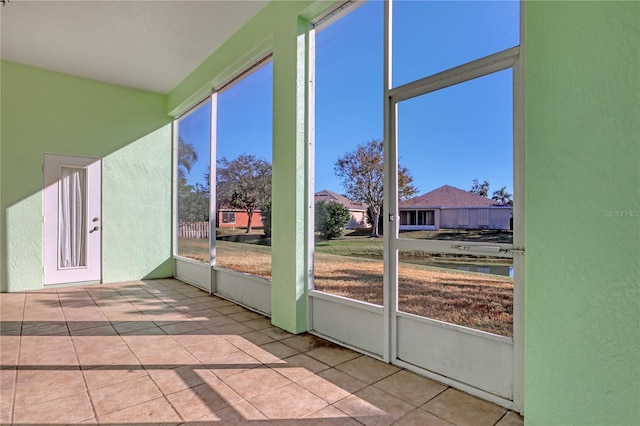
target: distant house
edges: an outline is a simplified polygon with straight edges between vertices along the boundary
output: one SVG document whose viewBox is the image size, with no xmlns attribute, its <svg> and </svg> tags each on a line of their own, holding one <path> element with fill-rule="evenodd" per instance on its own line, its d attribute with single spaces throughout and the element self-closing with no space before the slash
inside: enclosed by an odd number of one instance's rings
<svg viewBox="0 0 640 426">
<path fill-rule="evenodd" d="M 338 202 L 347 208 L 351 215 L 350 220 L 346 227 L 348 229 L 355 229 L 367 227 L 367 205 L 365 204 L 354 202 L 342 195 L 340 195 L 328 190 L 322 190 L 315 193 L 315 202 L 321 201 L 330 202 Z"/>
<path fill-rule="evenodd" d="M 445 185 L 432 191 L 417 197 L 412 198 L 399 205 L 400 230 L 427 230 L 450 229 L 483 229 L 506 230 L 511 229 L 512 205 L 502 205 L 491 199 L 447 185 Z"/>
<path fill-rule="evenodd" d="M 222 206 L 218 208 L 217 215 L 217 227 L 230 228 L 246 228 L 248 225 L 248 220 L 249 216 L 246 210 L 237 209 L 227 206 Z M 261 210 L 257 210 L 253 212 L 252 219 L 252 228 L 259 228 L 264 227 L 260 216 Z"/>
</svg>

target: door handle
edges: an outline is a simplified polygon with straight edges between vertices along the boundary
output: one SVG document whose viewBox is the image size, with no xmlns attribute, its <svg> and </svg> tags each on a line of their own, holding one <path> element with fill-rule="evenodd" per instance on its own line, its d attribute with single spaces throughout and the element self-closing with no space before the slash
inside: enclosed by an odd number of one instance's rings
<svg viewBox="0 0 640 426">
<path fill-rule="evenodd" d="M 95 231 L 98 231 L 99 229 L 98 225 L 97 227 L 96 225 L 94 228 L 89 231 L 89 233 L 91 233 Z"/>
</svg>

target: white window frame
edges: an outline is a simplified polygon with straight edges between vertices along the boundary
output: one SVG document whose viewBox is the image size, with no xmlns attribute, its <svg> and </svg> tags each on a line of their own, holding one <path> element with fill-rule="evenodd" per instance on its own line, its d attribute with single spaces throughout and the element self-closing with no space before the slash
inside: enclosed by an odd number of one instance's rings
<svg viewBox="0 0 640 426">
<path fill-rule="evenodd" d="M 178 250 L 178 236 L 179 232 L 178 213 L 178 161 L 179 155 L 178 151 L 179 145 L 179 124 L 181 119 L 185 118 L 197 110 L 207 102 L 211 102 L 211 121 L 210 125 L 211 131 L 211 139 L 215 134 L 215 120 L 217 108 L 217 98 L 215 92 L 198 101 L 183 113 L 175 117 L 173 121 L 173 143 L 172 152 L 173 156 L 172 221 L 172 250 L 173 258 L 185 260 L 191 262 L 194 260 L 179 255 Z M 209 227 L 210 225 L 209 235 L 215 235 L 215 220 L 210 220 L 216 217 L 213 204 L 211 201 L 215 192 L 215 187 L 210 185 Z M 210 140 L 210 150 L 209 167 L 210 179 L 214 179 L 212 173 L 214 169 L 212 165 L 215 160 L 215 149 L 214 139 Z M 210 266 L 214 258 L 214 253 L 210 251 L 210 259 L 209 264 Z M 202 264 L 207 262 L 198 262 Z"/>
<path fill-rule="evenodd" d="M 210 177 L 211 187 L 211 196 L 210 200 L 211 204 L 212 217 L 217 217 L 218 212 L 217 205 L 217 164 L 216 160 L 217 156 L 217 96 L 237 83 L 268 64 L 273 60 L 273 54 L 269 52 L 225 82 L 220 87 L 214 94 L 216 98 L 216 109 L 212 108 L 212 116 L 211 153 L 212 153 Z M 211 246 L 211 267 L 215 270 L 233 274 L 237 277 L 246 277 L 250 280 L 257 281 L 263 284 L 272 282 L 271 280 L 241 271 L 236 270 L 216 265 L 216 240 L 215 221 L 211 222 L 212 226 L 210 242 Z M 237 299 L 232 296 L 220 295 L 238 303 L 243 303 L 243 301 Z M 233 214 L 234 222 L 226 222 L 231 225 L 236 223 L 236 212 L 225 212 Z M 217 286 L 214 278 L 213 291 L 216 295 Z M 268 313 L 263 309 L 257 309 L 262 313 Z M 273 153 L 271 160 L 273 163 Z"/>
</svg>

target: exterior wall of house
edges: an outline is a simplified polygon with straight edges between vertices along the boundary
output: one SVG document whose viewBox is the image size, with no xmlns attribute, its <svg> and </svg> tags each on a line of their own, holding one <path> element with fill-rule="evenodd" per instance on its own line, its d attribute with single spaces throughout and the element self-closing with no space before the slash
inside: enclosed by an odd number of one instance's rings
<svg viewBox="0 0 640 426">
<path fill-rule="evenodd" d="M 1 114 L 0 221 L 0 275 L 3 292 L 43 289 L 43 245 L 42 212 L 43 152 L 102 158 L 102 273 L 104 282 L 171 276 L 171 125 L 166 113 L 166 96 L 110 85 L 4 61 L 1 65 Z"/>
<path fill-rule="evenodd" d="M 510 230 L 511 209 L 507 208 L 493 208 L 489 209 L 489 225 L 483 225 L 479 224 L 478 208 L 463 209 L 451 208 L 440 209 L 440 217 L 439 228 L 446 229 L 482 229 L 505 230 Z M 459 225 L 459 210 L 468 210 L 468 225 Z"/>
<path fill-rule="evenodd" d="M 242 227 L 246 228 L 248 225 L 248 220 L 249 216 L 246 211 L 232 211 L 218 211 L 218 219 L 217 226 L 222 227 L 229 228 L 238 227 Z M 252 228 L 258 228 L 263 226 L 259 212 L 254 212 L 252 216 Z M 233 223 L 225 222 L 223 220 L 223 213 L 230 212 L 235 213 L 235 220 Z"/>
<path fill-rule="evenodd" d="M 526 48 L 526 188 L 525 387 L 525 420 L 527 425 L 640 425 L 640 332 L 640 142 L 640 43 L 640 2 L 526 2 L 524 27 Z"/>
<path fill-rule="evenodd" d="M 449 229 L 453 229 L 458 228 L 458 209 L 440 209 L 440 228 Z"/>
<path fill-rule="evenodd" d="M 506 230 L 512 229 L 511 228 L 512 209 L 507 208 L 505 209 L 489 209 L 489 224 L 487 229 Z M 484 227 L 484 225 L 479 225 L 480 229 Z"/>
<path fill-rule="evenodd" d="M 355 211 L 351 210 L 350 212 L 351 216 L 349 223 L 347 225 L 346 229 L 354 230 L 355 229 L 363 228 L 367 227 L 367 217 L 366 212 L 359 211 Z"/>
</svg>

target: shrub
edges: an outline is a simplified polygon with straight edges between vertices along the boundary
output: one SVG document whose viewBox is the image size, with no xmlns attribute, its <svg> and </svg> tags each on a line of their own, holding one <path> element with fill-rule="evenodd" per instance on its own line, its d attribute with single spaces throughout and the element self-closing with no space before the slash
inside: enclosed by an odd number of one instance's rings
<svg viewBox="0 0 640 426">
<path fill-rule="evenodd" d="M 340 237 L 344 229 L 349 222 L 351 216 L 349 210 L 344 206 L 336 202 L 328 202 L 320 201 L 316 203 L 316 228 L 325 239 L 334 239 Z"/>
<path fill-rule="evenodd" d="M 260 213 L 261 221 L 263 225 L 263 232 L 266 237 L 271 237 L 271 200 L 265 205 L 261 207 Z"/>
</svg>

